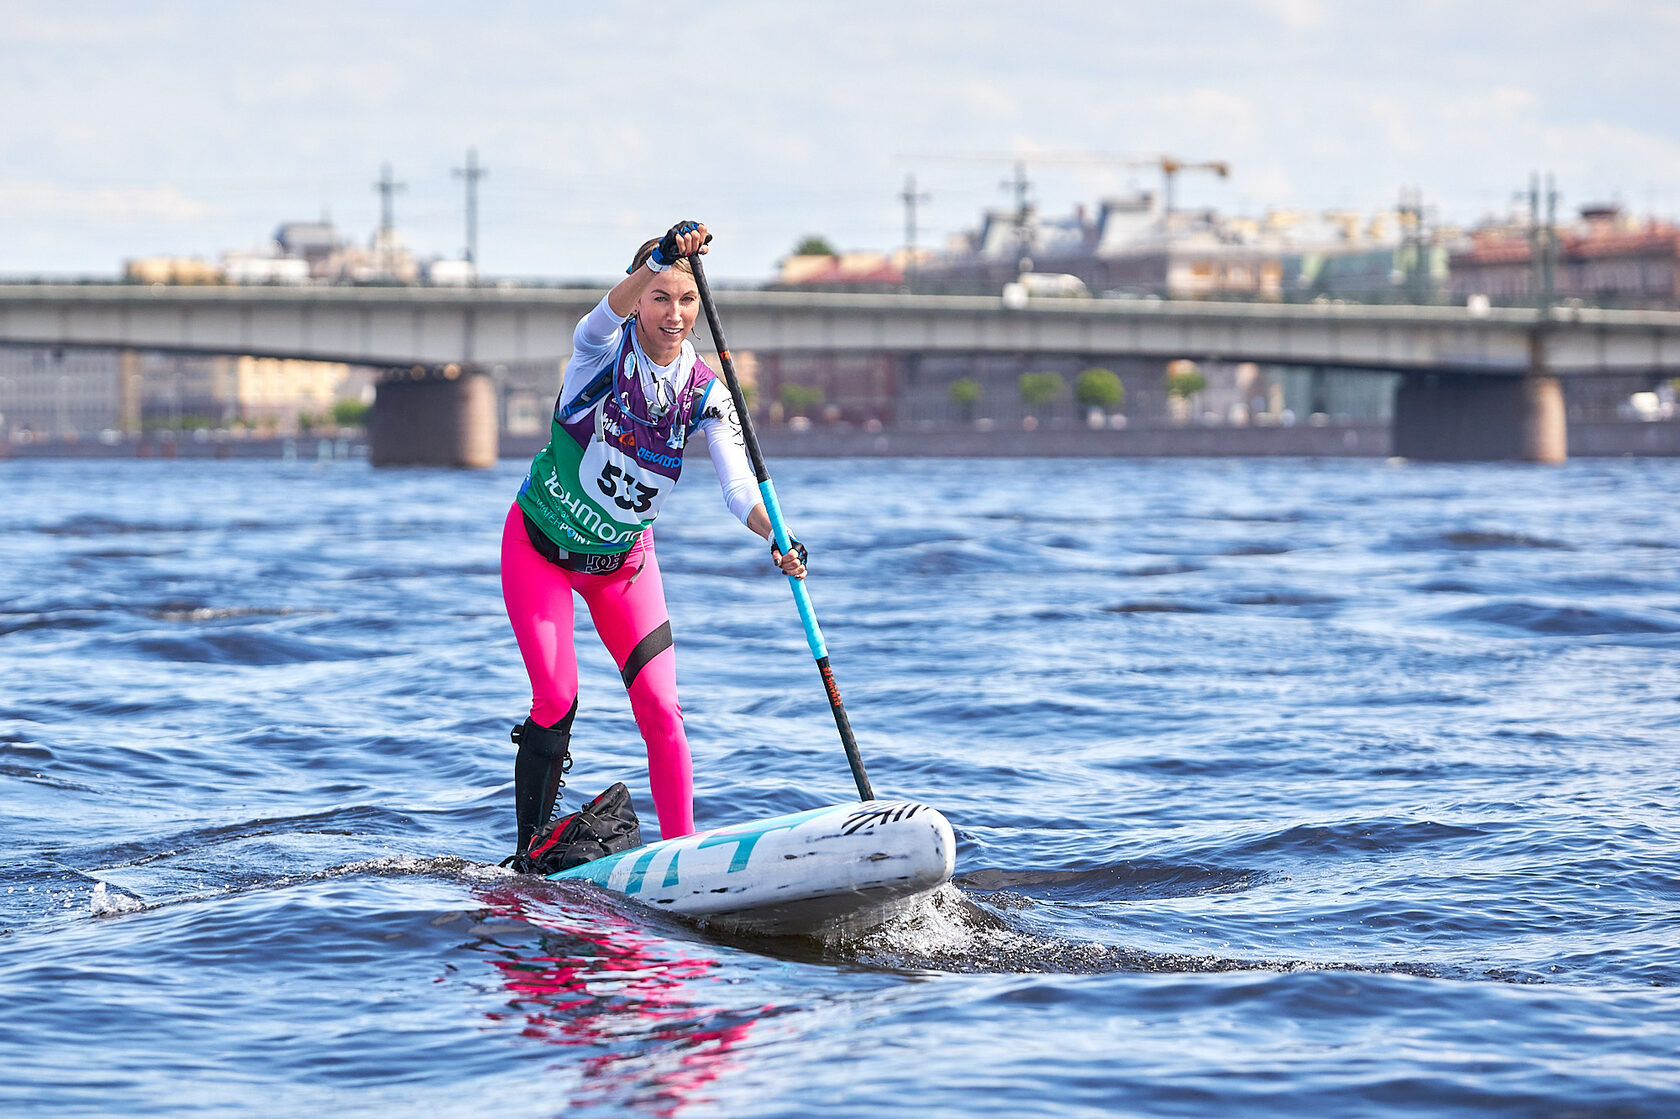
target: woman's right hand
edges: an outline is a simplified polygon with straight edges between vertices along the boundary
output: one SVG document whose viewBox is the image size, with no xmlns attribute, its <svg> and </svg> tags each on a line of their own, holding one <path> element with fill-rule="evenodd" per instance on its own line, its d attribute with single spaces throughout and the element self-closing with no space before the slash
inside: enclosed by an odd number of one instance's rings
<svg viewBox="0 0 1680 1119">
<path fill-rule="evenodd" d="M 806 546 L 796 540 L 791 540 L 789 553 L 783 554 L 772 539 L 770 546 L 773 563 L 787 575 L 799 579 L 805 579 L 809 555 Z"/>
</svg>

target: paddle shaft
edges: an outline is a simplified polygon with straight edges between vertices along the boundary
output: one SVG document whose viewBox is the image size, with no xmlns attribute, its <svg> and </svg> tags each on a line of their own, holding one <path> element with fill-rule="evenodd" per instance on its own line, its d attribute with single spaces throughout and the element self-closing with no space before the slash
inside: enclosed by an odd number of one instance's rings
<svg viewBox="0 0 1680 1119">
<path fill-rule="evenodd" d="M 738 414 L 746 448 L 771 525 L 775 544 L 784 556 L 790 550 L 791 540 L 753 428 L 749 411 L 724 336 L 718 314 L 707 283 L 699 253 L 689 257 L 701 301 L 718 354 L 724 377 Z M 826 648 L 804 581 L 791 575 L 788 579 L 813 657 L 819 670 L 832 713 L 861 799 L 866 801 L 875 799 L 833 673 Z"/>
</svg>

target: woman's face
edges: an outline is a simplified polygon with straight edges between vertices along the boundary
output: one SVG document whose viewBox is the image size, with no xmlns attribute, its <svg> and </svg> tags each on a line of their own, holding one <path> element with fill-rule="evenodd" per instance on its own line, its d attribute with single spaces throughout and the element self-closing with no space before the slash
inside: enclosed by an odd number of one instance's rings
<svg viewBox="0 0 1680 1119">
<path fill-rule="evenodd" d="M 692 332 L 700 306 L 698 289 L 692 274 L 672 267 L 658 276 L 636 305 L 636 316 L 642 348 L 663 365 L 679 350 L 682 342 Z"/>
</svg>

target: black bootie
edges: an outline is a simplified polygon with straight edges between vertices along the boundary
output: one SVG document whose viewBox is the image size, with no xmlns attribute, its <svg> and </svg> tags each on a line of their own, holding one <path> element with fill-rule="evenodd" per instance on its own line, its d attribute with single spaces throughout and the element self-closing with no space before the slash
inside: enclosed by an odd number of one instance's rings
<svg viewBox="0 0 1680 1119">
<path fill-rule="evenodd" d="M 518 843 L 517 851 L 523 852 L 534 834 L 551 816 L 559 790 L 564 784 L 564 774 L 570 770 L 572 763 L 569 747 L 571 728 L 578 707 L 575 699 L 572 707 L 558 724 L 546 728 L 529 718 L 511 731 L 511 740 L 518 745 L 515 767 L 515 790 Z"/>
</svg>

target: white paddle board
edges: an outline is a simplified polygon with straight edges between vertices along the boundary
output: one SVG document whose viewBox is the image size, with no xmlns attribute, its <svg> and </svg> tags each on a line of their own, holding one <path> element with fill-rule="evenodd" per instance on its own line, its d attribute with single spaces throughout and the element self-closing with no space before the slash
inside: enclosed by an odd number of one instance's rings
<svg viewBox="0 0 1680 1119">
<path fill-rule="evenodd" d="M 881 922 L 913 899 L 947 882 L 953 873 L 955 842 L 950 824 L 936 809 L 914 802 L 873 800 L 820 808 L 653 843 L 549 875 L 552 880 L 588 880 L 653 907 L 703 921 L 706 926 L 728 931 L 784 935 L 828 936 L 856 932 Z"/>
</svg>

